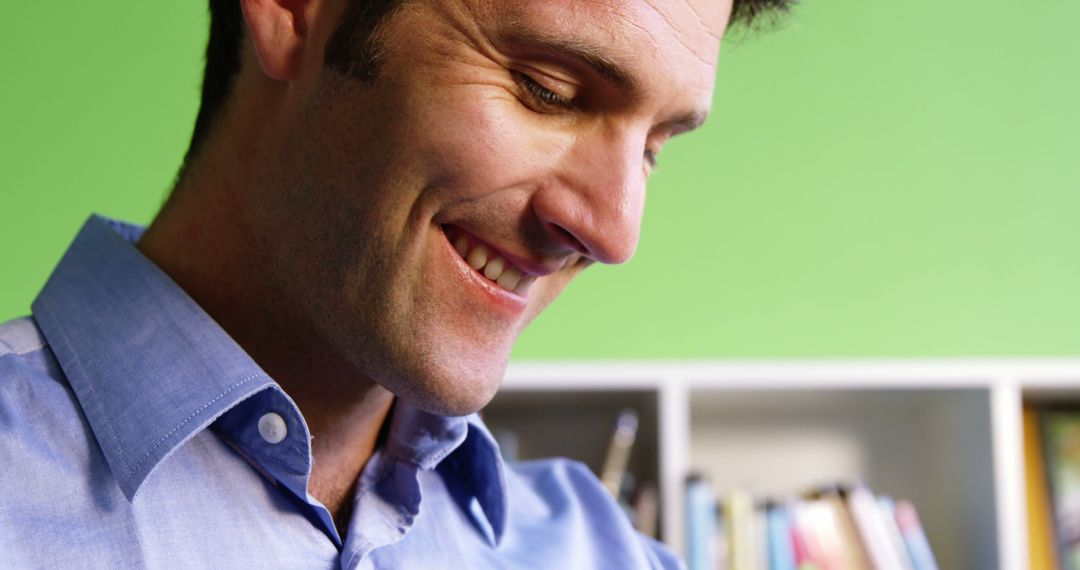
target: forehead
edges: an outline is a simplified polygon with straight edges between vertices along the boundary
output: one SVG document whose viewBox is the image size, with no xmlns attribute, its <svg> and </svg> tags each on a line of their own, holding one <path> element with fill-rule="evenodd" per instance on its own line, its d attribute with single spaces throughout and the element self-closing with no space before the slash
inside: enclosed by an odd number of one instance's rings
<svg viewBox="0 0 1080 570">
<path fill-rule="evenodd" d="M 498 29 L 539 34 L 566 42 L 589 46 L 632 74 L 634 80 L 651 91 L 673 91 L 683 98 L 704 99 L 694 102 L 707 108 L 711 95 L 720 41 L 731 10 L 731 0 L 492 0 L 476 3 L 476 13 L 481 23 Z"/>
</svg>

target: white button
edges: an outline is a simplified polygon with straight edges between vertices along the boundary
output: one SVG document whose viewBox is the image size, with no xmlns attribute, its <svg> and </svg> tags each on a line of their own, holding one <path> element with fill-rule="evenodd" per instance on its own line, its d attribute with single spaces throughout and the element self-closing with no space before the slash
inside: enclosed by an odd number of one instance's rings
<svg viewBox="0 0 1080 570">
<path fill-rule="evenodd" d="M 259 419 L 258 424 L 259 433 L 265 441 L 272 444 L 276 444 L 284 440 L 287 435 L 287 426 L 283 418 L 276 413 L 271 412 L 265 414 Z"/>
</svg>

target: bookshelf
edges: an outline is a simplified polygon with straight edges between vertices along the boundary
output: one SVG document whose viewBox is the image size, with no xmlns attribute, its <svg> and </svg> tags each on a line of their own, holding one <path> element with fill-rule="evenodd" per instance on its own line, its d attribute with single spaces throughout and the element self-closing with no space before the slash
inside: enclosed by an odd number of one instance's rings
<svg viewBox="0 0 1080 570">
<path fill-rule="evenodd" d="M 877 491 L 914 501 L 941 568 L 1023 568 L 1027 566 L 1026 517 L 1022 423 L 1023 402 L 1080 402 L 1080 359 L 1004 360 L 951 359 L 947 360 L 860 360 L 655 362 L 512 363 L 502 390 L 483 413 L 491 428 L 516 432 L 521 458 L 561 455 L 579 459 L 598 470 L 619 409 L 632 406 L 641 415 L 641 426 L 628 471 L 639 480 L 656 480 L 661 490 L 660 538 L 682 553 L 684 542 L 683 483 L 689 472 L 704 473 L 721 494 L 733 486 L 769 494 L 795 493 L 819 484 L 860 478 Z"/>
</svg>

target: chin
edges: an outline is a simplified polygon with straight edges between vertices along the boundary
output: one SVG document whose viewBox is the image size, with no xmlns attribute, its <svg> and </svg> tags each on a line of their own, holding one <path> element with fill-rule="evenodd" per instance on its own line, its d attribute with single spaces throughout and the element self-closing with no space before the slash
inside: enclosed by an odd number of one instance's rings
<svg viewBox="0 0 1080 570">
<path fill-rule="evenodd" d="M 458 357 L 447 359 L 437 358 L 429 359 L 421 366 L 400 376 L 401 382 L 388 382 L 385 386 L 399 398 L 420 409 L 430 413 L 447 416 L 464 416 L 479 411 L 490 402 L 500 387 L 509 357 L 498 359 L 470 359 Z"/>
</svg>

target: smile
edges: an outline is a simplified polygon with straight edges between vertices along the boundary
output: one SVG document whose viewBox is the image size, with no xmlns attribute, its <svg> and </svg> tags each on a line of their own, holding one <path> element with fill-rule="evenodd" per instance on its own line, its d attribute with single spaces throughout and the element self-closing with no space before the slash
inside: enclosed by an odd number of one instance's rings
<svg viewBox="0 0 1080 570">
<path fill-rule="evenodd" d="M 524 298 L 537 278 L 532 275 L 527 275 L 519 268 L 502 256 L 493 248 L 461 230 L 452 226 L 444 226 L 444 232 L 457 252 L 469 267 L 477 273 L 504 290 L 515 294 Z"/>
</svg>

